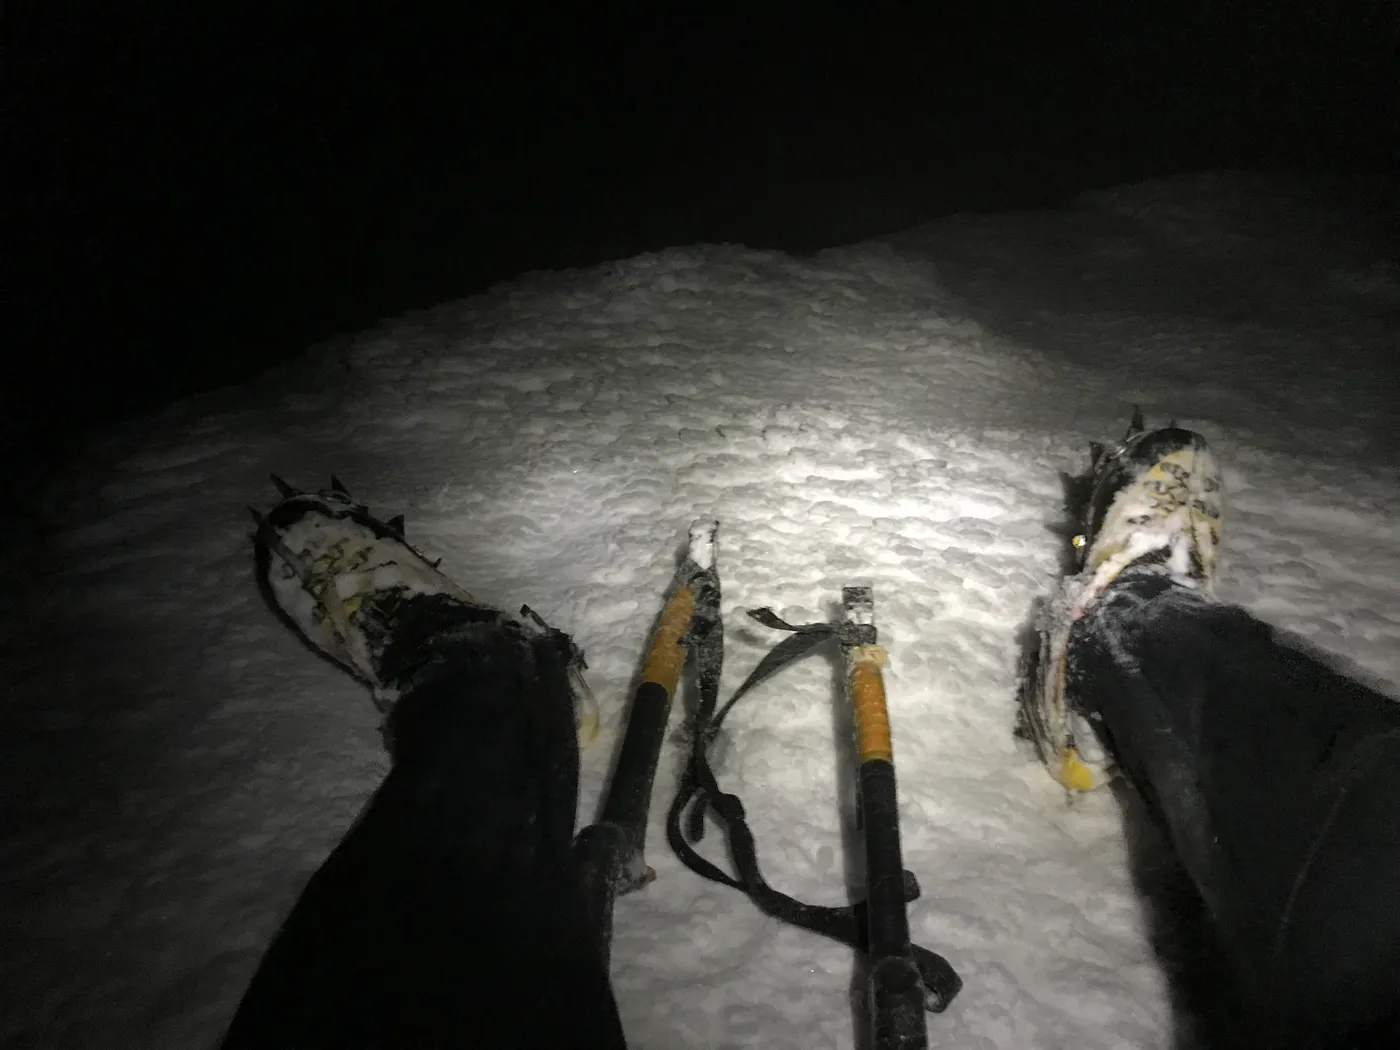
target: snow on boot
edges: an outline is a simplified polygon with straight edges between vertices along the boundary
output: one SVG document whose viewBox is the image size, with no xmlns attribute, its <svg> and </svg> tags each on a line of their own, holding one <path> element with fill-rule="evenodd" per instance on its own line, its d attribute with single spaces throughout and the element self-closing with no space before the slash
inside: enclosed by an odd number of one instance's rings
<svg viewBox="0 0 1400 1050">
<path fill-rule="evenodd" d="M 555 635 L 570 651 L 570 678 L 580 742 L 587 743 L 597 734 L 597 706 L 581 673 L 586 666 L 582 654 L 562 632 L 553 631 L 529 607 L 522 607 L 519 619 L 478 601 L 437 570 L 438 561 L 430 561 L 406 540 L 402 515 L 382 522 L 352 498 L 338 478 L 331 476 L 331 489 L 312 494 L 299 491 L 274 475 L 272 479 L 285 498 L 264 516 L 255 510 L 258 573 L 278 609 L 307 640 L 369 684 L 379 709 L 387 712 L 402 693 L 448 658 L 455 635 L 485 621 L 514 627 L 528 636 Z"/>
<path fill-rule="evenodd" d="M 1126 571 L 1166 576 L 1172 584 L 1211 592 L 1219 561 L 1222 485 L 1218 466 L 1202 435 L 1174 426 L 1148 431 L 1137 412 L 1122 443 L 1110 450 L 1093 445 L 1090 469 L 1077 480 L 1085 501 L 1074 511 L 1082 530 L 1074 539 L 1080 571 L 1063 579 L 1052 596 L 1040 606 L 1036 623 L 1040 643 L 1022 682 L 1022 726 L 1056 780 L 1071 790 L 1091 790 L 1107 782 L 1113 773 L 1111 761 L 1077 702 L 1068 657 L 1070 631 L 1077 620 Z"/>
</svg>

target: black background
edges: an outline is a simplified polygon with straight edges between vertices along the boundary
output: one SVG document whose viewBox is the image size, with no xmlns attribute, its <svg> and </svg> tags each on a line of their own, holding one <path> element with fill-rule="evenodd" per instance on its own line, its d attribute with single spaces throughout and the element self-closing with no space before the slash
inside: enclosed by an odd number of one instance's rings
<svg viewBox="0 0 1400 1050">
<path fill-rule="evenodd" d="M 730 240 L 804 253 L 953 212 L 1045 206 L 1083 189 L 1172 172 L 1227 167 L 1395 168 L 1400 92 L 1400 7 L 1386 0 L 1303 0 L 1290 4 L 1166 0 L 1136 4 L 971 5 L 960 15 L 928 10 L 942 5 L 871 4 L 844 15 L 792 10 L 732 18 L 669 15 L 603 16 L 586 7 L 445 19 L 432 8 L 238 11 L 166 4 L 5 6 L 6 290 L 3 439 L 34 452 L 76 436 L 87 423 L 157 406 L 182 394 L 240 380 L 323 339 L 411 308 L 468 294 L 526 269 L 586 264 L 674 244 Z"/>
</svg>

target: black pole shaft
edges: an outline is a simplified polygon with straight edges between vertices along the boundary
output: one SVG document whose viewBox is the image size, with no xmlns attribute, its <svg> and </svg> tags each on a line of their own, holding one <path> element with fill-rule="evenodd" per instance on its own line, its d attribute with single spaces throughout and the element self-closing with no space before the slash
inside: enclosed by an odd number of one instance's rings
<svg viewBox="0 0 1400 1050">
<path fill-rule="evenodd" d="M 847 691 L 852 710 L 858 760 L 858 781 L 863 818 L 867 876 L 868 986 L 873 1050 L 923 1050 L 927 1047 L 926 996 L 909 935 L 891 733 L 881 668 L 885 653 L 876 643 L 872 590 L 868 587 L 847 587 L 843 589 L 842 649 L 847 671 Z"/>
<path fill-rule="evenodd" d="M 692 524 L 687 556 L 676 576 L 672 588 L 650 640 L 641 677 L 628 714 L 627 726 L 598 821 L 582 830 L 575 839 L 573 853 L 587 913 L 597 934 L 605 965 L 609 962 L 615 900 L 618 895 L 633 891 L 648 882 L 652 874 L 645 861 L 645 838 L 652 791 L 672 701 L 688 650 L 686 637 L 696 611 L 698 586 L 703 578 L 714 573 L 714 544 L 717 522 L 705 521 Z"/>
<path fill-rule="evenodd" d="M 594 929 L 598 931 L 605 964 L 610 960 L 613 909 L 616 898 L 645 884 L 649 876 L 645 858 L 645 834 L 653 784 L 671 704 L 671 696 L 660 683 L 644 681 L 635 693 L 624 737 L 599 821 L 583 829 L 575 839 L 573 854 L 580 875 L 586 907 Z"/>
<path fill-rule="evenodd" d="M 612 788 L 605 799 L 600 822 L 618 826 L 624 832 L 626 849 L 621 874 L 627 885 L 621 887 L 622 893 L 642 883 L 647 875 L 644 855 L 645 833 L 651 796 L 660 752 L 671 706 L 671 696 L 663 685 L 653 682 L 643 682 L 634 695 L 625 733 L 613 775 Z"/>
<path fill-rule="evenodd" d="M 865 834 L 869 936 L 869 1001 L 873 1030 L 873 1050 L 920 1050 L 928 1046 L 925 993 L 912 949 L 908 923 L 898 817 L 895 772 L 892 762 L 877 758 L 860 763 L 859 778 Z"/>
</svg>

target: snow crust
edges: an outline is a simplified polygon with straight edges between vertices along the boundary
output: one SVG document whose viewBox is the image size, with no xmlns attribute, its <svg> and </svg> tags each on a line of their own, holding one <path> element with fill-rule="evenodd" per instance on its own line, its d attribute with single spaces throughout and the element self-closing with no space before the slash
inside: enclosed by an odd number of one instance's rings
<svg viewBox="0 0 1400 1050">
<path fill-rule="evenodd" d="M 764 604 L 792 623 L 835 617 L 843 584 L 873 584 L 893 725 L 906 861 L 925 889 L 910 911 L 914 939 L 946 955 L 966 980 L 961 998 L 930 1022 L 935 1044 L 971 1049 L 1191 1046 L 1191 1017 L 1176 1015 L 1117 800 L 1106 791 L 1072 805 L 1012 734 L 1017 664 L 1033 604 L 1058 572 L 1061 472 L 1081 466 L 1089 439 L 1118 438 L 1135 402 L 1159 426 L 1170 418 L 1207 436 L 1225 470 L 1222 594 L 1348 660 L 1388 692 L 1400 681 L 1400 402 L 1395 383 L 1400 277 L 1348 212 L 1290 181 L 1216 174 L 1121 188 L 1054 212 L 961 217 L 803 259 L 725 244 L 682 247 L 578 271 L 543 273 L 358 334 L 250 383 L 109 431 L 41 493 L 43 527 L 6 536 L 4 580 L 3 832 L 6 897 L 0 1042 L 17 1047 L 213 1046 L 277 925 L 387 768 L 366 687 L 308 649 L 277 620 L 255 587 L 248 503 L 271 505 L 270 471 L 314 489 L 333 471 L 381 516 L 405 512 L 409 540 L 476 597 L 512 610 L 525 601 L 585 648 L 603 731 L 584 756 L 582 822 L 593 814 L 649 627 L 697 519 L 716 518 L 728 646 L 725 696 L 777 638 L 741 613 Z M 635 1048 L 849 1048 L 858 1041 L 851 951 L 760 916 L 744 897 L 690 875 L 659 834 L 683 751 L 676 741 L 662 755 L 648 859 L 658 879 L 617 904 L 613 983 Z M 843 903 L 860 885 L 849 737 L 834 653 L 799 662 L 735 710 L 718 776 L 745 798 L 769 881 L 806 900 Z"/>
</svg>

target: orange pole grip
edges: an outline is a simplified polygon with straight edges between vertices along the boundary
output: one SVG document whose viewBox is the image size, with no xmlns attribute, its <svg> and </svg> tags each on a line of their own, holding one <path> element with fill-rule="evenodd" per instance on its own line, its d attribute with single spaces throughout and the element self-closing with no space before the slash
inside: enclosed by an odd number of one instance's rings
<svg viewBox="0 0 1400 1050">
<path fill-rule="evenodd" d="M 858 758 L 860 762 L 880 759 L 893 762 L 891 730 L 882 675 L 880 667 L 883 650 L 876 646 L 860 646 L 850 653 L 848 669 L 848 684 L 852 707 Z"/>
<path fill-rule="evenodd" d="M 644 664 L 641 682 L 660 685 L 669 696 L 674 694 L 687 651 L 682 641 L 693 617 L 696 596 L 688 586 L 675 591 L 668 600 L 652 636 L 652 641 Z"/>
</svg>

